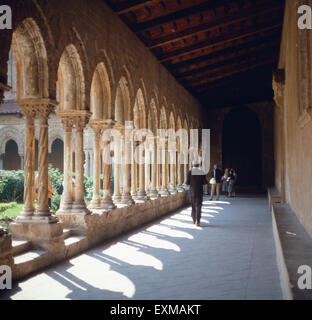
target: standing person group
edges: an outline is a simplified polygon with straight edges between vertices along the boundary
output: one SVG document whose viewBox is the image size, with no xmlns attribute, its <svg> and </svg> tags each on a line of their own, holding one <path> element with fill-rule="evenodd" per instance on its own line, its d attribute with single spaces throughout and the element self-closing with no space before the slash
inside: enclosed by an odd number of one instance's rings
<svg viewBox="0 0 312 320">
<path fill-rule="evenodd" d="M 211 196 L 210 201 L 212 201 L 216 192 L 216 201 L 220 200 L 220 192 L 221 192 L 229 197 L 235 197 L 235 186 L 237 179 L 237 174 L 234 169 L 230 169 L 226 168 L 223 174 L 220 168 L 219 170 L 217 165 L 214 165 L 214 169 L 212 170 L 210 175 L 211 177 L 210 181 L 211 189 Z"/>
</svg>

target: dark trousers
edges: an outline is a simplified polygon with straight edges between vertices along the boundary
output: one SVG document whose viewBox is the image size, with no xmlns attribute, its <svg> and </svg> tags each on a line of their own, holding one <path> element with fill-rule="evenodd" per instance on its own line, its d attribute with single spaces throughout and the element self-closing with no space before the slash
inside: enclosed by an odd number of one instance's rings
<svg viewBox="0 0 312 320">
<path fill-rule="evenodd" d="M 192 196 L 191 200 L 192 208 L 192 213 L 191 213 L 194 224 L 195 223 L 197 222 L 200 223 L 201 215 L 202 203 L 202 199 L 194 198 Z"/>
</svg>

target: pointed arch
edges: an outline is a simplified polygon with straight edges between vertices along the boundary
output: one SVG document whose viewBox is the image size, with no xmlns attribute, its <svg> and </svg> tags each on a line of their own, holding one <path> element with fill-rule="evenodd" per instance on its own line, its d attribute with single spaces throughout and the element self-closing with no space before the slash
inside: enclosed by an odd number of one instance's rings
<svg viewBox="0 0 312 320">
<path fill-rule="evenodd" d="M 111 90 L 110 83 L 107 71 L 105 66 L 103 62 L 102 62 L 97 65 L 92 79 L 90 100 L 91 104 L 92 120 L 103 120 L 111 118 Z"/>
<path fill-rule="evenodd" d="M 148 129 L 152 131 L 155 136 L 157 134 L 158 124 L 158 114 L 156 104 L 154 98 L 152 98 L 151 101 L 148 116 Z"/>
<path fill-rule="evenodd" d="M 141 88 L 139 88 L 137 92 L 136 98 L 135 101 L 133 113 L 134 127 L 143 129 L 146 128 L 147 123 L 146 118 L 146 107 L 143 94 Z"/>
<path fill-rule="evenodd" d="M 16 62 L 17 72 L 17 100 L 29 98 L 49 98 L 49 76 L 47 52 L 41 32 L 35 21 L 31 18 L 25 18 L 19 25 L 13 33 L 12 40 L 12 46 L 14 58 Z"/>
<path fill-rule="evenodd" d="M 119 81 L 118 86 L 116 91 L 115 106 L 115 120 L 118 124 L 123 125 L 125 121 L 127 121 L 131 120 L 130 105 L 130 95 L 128 87 L 128 83 L 125 77 L 122 77 Z"/>
<path fill-rule="evenodd" d="M 84 110 L 87 108 L 86 104 L 85 85 L 85 81 L 83 69 L 80 57 L 76 48 L 73 44 L 69 44 L 65 49 L 61 57 L 58 70 L 58 98 L 60 102 L 60 110 Z"/>
</svg>

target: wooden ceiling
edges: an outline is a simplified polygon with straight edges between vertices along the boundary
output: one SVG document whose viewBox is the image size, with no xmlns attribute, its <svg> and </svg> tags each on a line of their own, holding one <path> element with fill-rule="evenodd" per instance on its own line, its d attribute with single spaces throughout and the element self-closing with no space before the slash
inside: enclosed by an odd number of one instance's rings
<svg viewBox="0 0 312 320">
<path fill-rule="evenodd" d="M 272 72 L 276 67 L 278 61 L 284 10 L 284 0 L 136 0 L 105 0 L 109 5 L 136 34 L 178 81 L 207 107 L 220 107 L 232 104 L 253 102 L 260 100 L 272 99 Z"/>
</svg>

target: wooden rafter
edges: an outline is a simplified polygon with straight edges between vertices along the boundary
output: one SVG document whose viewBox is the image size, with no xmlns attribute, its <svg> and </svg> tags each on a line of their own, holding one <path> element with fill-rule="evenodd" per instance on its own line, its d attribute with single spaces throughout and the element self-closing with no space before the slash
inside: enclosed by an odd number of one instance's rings
<svg viewBox="0 0 312 320">
<path fill-rule="evenodd" d="M 271 25 L 260 25 L 262 26 L 257 25 L 250 28 L 243 29 L 239 31 L 237 31 L 211 39 L 203 42 L 197 43 L 188 47 L 183 48 L 166 53 L 159 57 L 159 61 L 163 62 L 167 61 L 171 59 L 187 55 L 194 52 L 207 48 L 228 42 L 231 42 L 248 36 L 266 32 L 272 30 L 281 29 L 282 25 L 282 22 L 276 21 Z"/>
<path fill-rule="evenodd" d="M 260 16 L 271 13 L 280 11 L 280 6 L 267 7 L 267 5 L 259 7 L 253 7 L 241 12 L 223 17 L 214 21 L 196 26 L 164 37 L 153 40 L 148 44 L 148 48 L 152 49 L 166 45 L 173 42 L 179 41 L 194 35 L 206 32 L 210 32 L 217 29 L 227 26 L 231 24 L 237 23 Z"/>
</svg>

